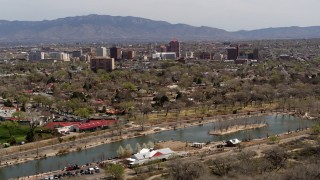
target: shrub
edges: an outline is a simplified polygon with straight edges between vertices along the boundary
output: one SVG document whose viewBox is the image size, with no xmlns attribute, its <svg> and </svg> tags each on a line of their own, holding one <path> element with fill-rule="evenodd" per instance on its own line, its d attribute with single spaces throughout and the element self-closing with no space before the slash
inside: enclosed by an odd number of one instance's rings
<svg viewBox="0 0 320 180">
<path fill-rule="evenodd" d="M 17 143 L 15 137 L 11 136 L 13 137 L 11 137 L 7 140 L 7 144 L 8 143 L 11 145 L 13 145 Z"/>
</svg>

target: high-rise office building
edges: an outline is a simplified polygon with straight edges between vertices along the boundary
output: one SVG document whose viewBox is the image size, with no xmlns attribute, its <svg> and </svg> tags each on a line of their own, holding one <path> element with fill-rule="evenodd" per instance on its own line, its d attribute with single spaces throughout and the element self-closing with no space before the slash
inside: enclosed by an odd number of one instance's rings
<svg viewBox="0 0 320 180">
<path fill-rule="evenodd" d="M 98 47 L 96 50 L 96 56 L 103 57 L 107 57 L 107 49 L 104 47 Z"/>
<path fill-rule="evenodd" d="M 129 50 L 127 53 L 127 58 L 130 59 L 134 59 L 135 57 L 135 51 Z"/>
<path fill-rule="evenodd" d="M 169 48 L 168 52 L 175 52 L 177 57 L 179 58 L 181 53 L 180 44 L 181 43 L 177 40 L 172 40 L 172 42 L 171 40 L 169 44 Z"/>
<path fill-rule="evenodd" d="M 117 47 L 114 47 L 110 48 L 110 57 L 115 59 L 116 60 L 121 60 L 122 58 L 122 53 L 121 48 Z"/>
<path fill-rule="evenodd" d="M 231 47 L 227 49 L 227 56 L 228 60 L 236 60 L 238 57 L 238 48 L 234 47 Z"/>
<path fill-rule="evenodd" d="M 259 58 L 259 50 L 258 49 L 254 49 L 253 52 L 253 59 L 258 60 Z"/>
<path fill-rule="evenodd" d="M 213 55 L 215 55 L 210 52 L 202 52 L 200 55 L 200 59 L 204 59 L 209 60 L 213 59 Z"/>
<path fill-rule="evenodd" d="M 113 58 L 99 57 L 98 58 L 94 58 L 90 60 L 91 69 L 94 71 L 98 71 L 96 70 L 101 69 L 109 72 L 115 69 L 115 63 Z"/>
</svg>

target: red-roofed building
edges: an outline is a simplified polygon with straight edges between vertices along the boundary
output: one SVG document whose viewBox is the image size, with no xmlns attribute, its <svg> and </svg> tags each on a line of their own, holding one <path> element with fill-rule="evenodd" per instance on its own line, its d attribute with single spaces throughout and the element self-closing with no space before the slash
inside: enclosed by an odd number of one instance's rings
<svg viewBox="0 0 320 180">
<path fill-rule="evenodd" d="M 91 120 L 88 122 L 51 122 L 45 125 L 45 127 L 53 129 L 54 128 L 71 127 L 70 130 L 71 131 L 77 132 L 86 131 L 91 131 L 103 128 L 107 128 L 109 127 L 117 121 L 113 119 L 109 120 Z"/>
<path fill-rule="evenodd" d="M 110 121 L 102 120 L 94 120 L 96 121 L 91 121 L 87 123 L 83 123 L 74 125 L 73 128 L 74 126 L 74 131 L 78 132 L 83 131 L 97 130 L 96 129 L 111 127 L 110 126 L 115 123 L 116 120 L 108 120 Z"/>
<path fill-rule="evenodd" d="M 11 121 L 16 121 L 22 123 L 28 123 L 33 120 L 31 119 L 33 118 L 16 118 L 13 117 L 5 119 Z"/>
</svg>

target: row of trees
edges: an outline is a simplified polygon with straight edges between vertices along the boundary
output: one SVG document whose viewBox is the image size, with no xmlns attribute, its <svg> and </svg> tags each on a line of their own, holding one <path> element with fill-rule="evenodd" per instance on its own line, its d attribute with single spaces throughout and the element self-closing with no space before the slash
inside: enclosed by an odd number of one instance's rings
<svg viewBox="0 0 320 180">
<path fill-rule="evenodd" d="M 145 143 L 142 144 L 142 146 L 138 143 L 136 143 L 134 150 L 130 144 L 127 144 L 124 149 L 121 145 L 120 145 L 117 151 L 117 153 L 118 157 L 123 158 L 130 157 L 133 153 L 137 153 L 141 151 L 140 150 L 144 148 L 147 149 L 154 148 L 154 143 L 150 141 L 147 144 Z"/>
</svg>

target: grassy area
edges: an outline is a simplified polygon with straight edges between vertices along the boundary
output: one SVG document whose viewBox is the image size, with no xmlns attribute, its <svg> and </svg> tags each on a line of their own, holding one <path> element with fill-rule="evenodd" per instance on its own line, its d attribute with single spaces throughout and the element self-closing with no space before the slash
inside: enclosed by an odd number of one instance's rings
<svg viewBox="0 0 320 180">
<path fill-rule="evenodd" d="M 28 131 L 29 127 L 26 125 L 20 125 L 19 127 L 14 130 L 13 135 L 15 137 L 17 142 L 25 141 L 25 137 Z M 7 128 L 6 130 L 1 122 L 0 127 L 0 143 L 6 143 L 9 138 L 9 134 Z"/>
<path fill-rule="evenodd" d="M 25 141 L 25 139 L 26 135 L 29 130 L 29 126 L 27 125 L 20 125 L 13 131 L 13 135 L 15 138 L 17 143 L 22 142 L 20 141 Z M 6 130 L 1 122 L 0 124 L 0 143 L 6 143 L 9 138 L 9 134 L 7 128 Z M 42 139 L 47 139 L 53 137 L 51 136 L 53 135 L 49 134 L 42 133 Z M 39 127 L 40 128 L 36 128 L 36 130 L 45 130 L 45 128 Z"/>
</svg>

